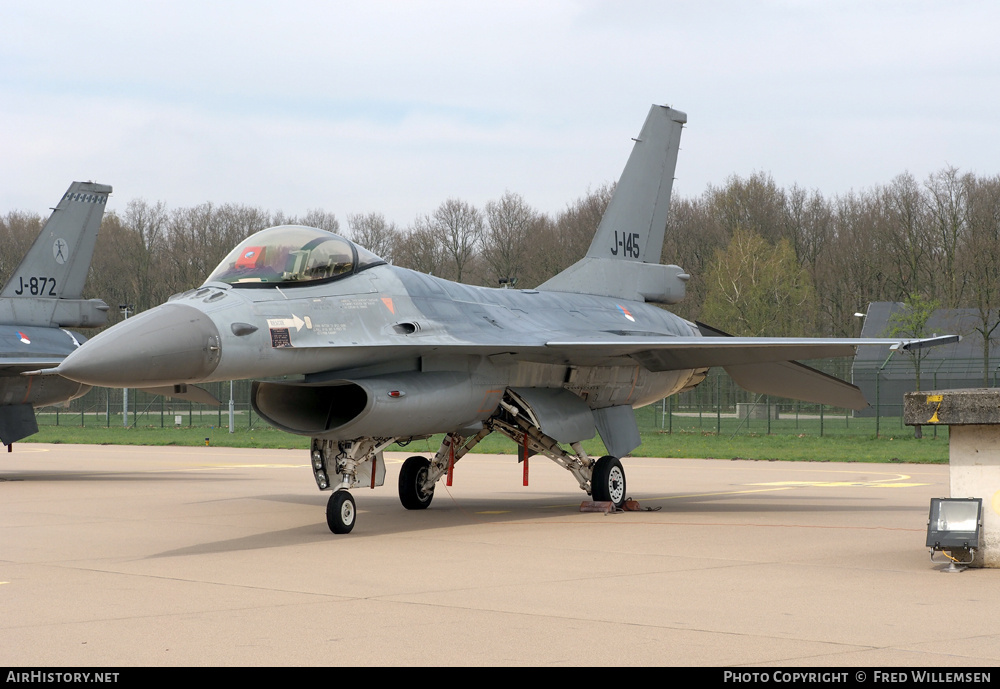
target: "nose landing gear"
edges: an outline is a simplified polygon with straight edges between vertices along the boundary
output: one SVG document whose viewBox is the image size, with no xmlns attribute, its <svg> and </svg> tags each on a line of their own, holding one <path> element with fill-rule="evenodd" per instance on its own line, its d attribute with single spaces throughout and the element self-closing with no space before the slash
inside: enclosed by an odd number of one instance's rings
<svg viewBox="0 0 1000 689">
<path fill-rule="evenodd" d="M 354 499 L 347 490 L 337 490 L 331 496 L 328 502 L 326 513 L 328 526 L 334 534 L 346 534 L 351 532 L 356 522 L 356 505 Z"/>
</svg>

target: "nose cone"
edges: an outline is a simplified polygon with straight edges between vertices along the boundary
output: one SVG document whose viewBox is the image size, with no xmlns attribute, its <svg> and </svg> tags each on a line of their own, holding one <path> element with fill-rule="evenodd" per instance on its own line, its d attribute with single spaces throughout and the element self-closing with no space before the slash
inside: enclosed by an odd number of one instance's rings
<svg viewBox="0 0 1000 689">
<path fill-rule="evenodd" d="M 186 305 L 164 304 L 120 323 L 90 340 L 67 357 L 57 368 L 58 373 L 69 379 L 95 386 L 114 387 L 142 387 L 200 381 L 208 377 L 217 367 L 221 354 L 219 332 L 211 319 L 198 309 Z"/>
</svg>

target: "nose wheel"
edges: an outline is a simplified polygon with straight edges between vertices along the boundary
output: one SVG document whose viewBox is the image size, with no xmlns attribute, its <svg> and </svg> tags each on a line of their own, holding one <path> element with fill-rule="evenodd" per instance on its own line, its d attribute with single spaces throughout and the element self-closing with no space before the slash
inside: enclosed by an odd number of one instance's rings
<svg viewBox="0 0 1000 689">
<path fill-rule="evenodd" d="M 347 490 L 338 490 L 331 495 L 327 507 L 327 523 L 331 531 L 336 534 L 346 534 L 351 532 L 355 524 L 357 515 L 355 501 Z"/>
<path fill-rule="evenodd" d="M 624 469 L 619 459 L 611 456 L 604 456 L 597 461 L 593 468 L 591 482 L 591 496 L 594 501 L 612 502 L 616 509 L 620 509 L 626 501 L 626 483 Z"/>
</svg>

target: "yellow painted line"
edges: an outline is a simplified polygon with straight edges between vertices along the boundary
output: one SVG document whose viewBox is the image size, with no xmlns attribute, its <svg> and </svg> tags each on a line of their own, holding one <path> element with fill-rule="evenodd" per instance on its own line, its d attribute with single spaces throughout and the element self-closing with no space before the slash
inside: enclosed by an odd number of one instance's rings
<svg viewBox="0 0 1000 689">
<path fill-rule="evenodd" d="M 861 487 L 884 488 L 911 487 L 927 486 L 932 484 L 920 483 L 900 483 L 878 482 L 781 482 L 790 487 Z M 771 484 L 752 484 L 755 485 L 773 485 Z M 782 483 L 776 483 L 775 485 L 779 485 Z"/>
<path fill-rule="evenodd" d="M 162 471 L 186 471 L 190 470 L 195 471 L 206 471 L 245 468 L 300 468 L 309 467 L 309 464 L 221 464 L 219 465 L 179 467 L 175 469 L 161 470 Z"/>
<path fill-rule="evenodd" d="M 642 498 L 642 502 L 689 498 L 747 494 L 781 491 L 782 490 L 791 490 L 793 487 L 785 486 L 771 488 L 747 490 L 726 491 L 706 493 L 677 495 L 673 496 L 653 497 Z M 550 505 L 545 508 L 559 508 L 572 507 L 578 503 L 572 503 L 570 504 Z"/>
<path fill-rule="evenodd" d="M 753 486 L 766 486 L 765 488 L 714 492 L 643 498 L 643 502 L 706 497 L 712 497 L 738 495 L 780 491 L 806 487 L 871 487 L 882 488 L 927 486 L 933 484 L 919 483 L 906 483 L 894 482 L 911 477 L 898 474 L 896 478 L 883 481 L 871 482 L 819 482 L 789 481 L 747 484 Z M 550 508 L 562 508 L 569 505 L 554 505 Z"/>
<path fill-rule="evenodd" d="M 507 514 L 511 512 L 510 510 L 492 510 L 488 511 L 481 511 L 475 512 L 475 514 L 492 515 Z"/>
<path fill-rule="evenodd" d="M 283 464 L 263 463 L 261 464 L 234 464 L 216 465 L 208 467 L 202 467 L 207 469 L 218 468 L 295 468 L 308 467 L 310 464 Z"/>
<path fill-rule="evenodd" d="M 642 500 L 665 500 L 689 498 L 749 494 L 768 492 L 772 492 L 784 490 L 791 490 L 792 486 L 777 486 L 772 488 L 745 490 L 724 491 L 716 492 L 693 494 L 687 494 L 672 496 L 667 496 L 656 498 L 645 498 Z"/>
<path fill-rule="evenodd" d="M 790 481 L 755 483 L 750 485 L 803 487 L 874 487 L 878 488 L 889 487 L 914 487 L 932 485 L 925 483 L 910 483 L 905 481 L 911 477 L 907 475 L 899 474 L 894 478 L 871 481 Z"/>
<path fill-rule="evenodd" d="M 167 468 L 145 469 L 134 469 L 134 473 L 171 473 L 186 472 L 209 471 L 217 471 L 230 469 L 251 468 L 272 468 L 276 469 L 291 468 L 297 469 L 306 468 L 310 466 L 309 464 L 226 464 L 214 465 L 192 464 L 181 463 Z"/>
</svg>

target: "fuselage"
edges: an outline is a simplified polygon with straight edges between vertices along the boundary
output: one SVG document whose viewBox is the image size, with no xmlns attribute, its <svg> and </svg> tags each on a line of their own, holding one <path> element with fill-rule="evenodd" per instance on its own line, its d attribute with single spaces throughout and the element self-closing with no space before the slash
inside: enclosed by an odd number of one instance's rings
<svg viewBox="0 0 1000 689">
<path fill-rule="evenodd" d="M 604 297 L 526 290 L 495 289 L 465 285 L 381 263 L 334 282 L 288 286 L 240 285 L 210 282 L 109 329 L 64 362 L 63 367 L 73 378 L 98 386 L 145 387 L 236 379 L 289 377 L 311 383 L 411 372 L 452 371 L 473 374 L 495 387 L 564 387 L 577 393 L 593 408 L 620 405 L 641 406 L 685 388 L 696 373 L 690 370 L 651 372 L 625 357 L 573 357 L 544 347 L 550 339 L 622 335 L 697 336 L 692 324 L 656 306 Z"/>
</svg>

